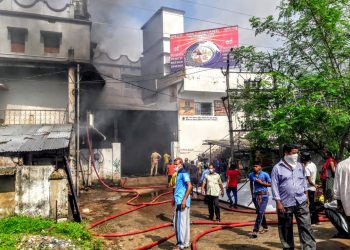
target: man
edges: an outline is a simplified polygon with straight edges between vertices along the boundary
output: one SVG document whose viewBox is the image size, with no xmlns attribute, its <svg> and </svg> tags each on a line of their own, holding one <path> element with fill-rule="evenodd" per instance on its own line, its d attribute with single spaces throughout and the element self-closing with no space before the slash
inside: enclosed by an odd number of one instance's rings
<svg viewBox="0 0 350 250">
<path fill-rule="evenodd" d="M 350 201 L 349 197 L 350 191 L 350 157 L 340 162 L 337 167 L 335 172 L 334 185 L 334 197 L 337 201 L 338 205 L 338 209 L 346 216 L 346 218 L 348 226 L 348 237 L 350 237 Z M 350 145 L 347 145 L 347 148 L 350 153 Z"/>
<path fill-rule="evenodd" d="M 168 165 L 167 164 L 166 174 L 168 177 L 168 184 L 170 183 L 172 176 L 173 175 L 175 171 L 174 168 L 175 168 L 174 164 L 173 164 L 171 159 L 170 158 Z"/>
<path fill-rule="evenodd" d="M 161 158 L 161 156 L 158 152 L 154 151 L 151 155 L 151 167 L 150 176 L 152 176 L 153 174 L 154 169 L 155 171 L 154 175 L 156 175 L 158 174 L 158 163 Z"/>
<path fill-rule="evenodd" d="M 185 169 L 189 174 L 190 170 L 190 164 L 188 158 L 185 158 L 184 167 Z"/>
<path fill-rule="evenodd" d="M 214 219 L 214 210 L 216 217 L 216 221 L 220 221 L 221 220 L 220 215 L 219 198 L 219 194 L 224 195 L 224 189 L 222 183 L 221 178 L 219 174 L 215 172 L 215 168 L 213 164 L 210 164 L 209 169 L 209 174 L 205 176 L 205 177 L 202 184 L 201 189 L 203 195 L 206 194 L 208 205 L 209 217 L 210 221 Z"/>
<path fill-rule="evenodd" d="M 228 207 L 233 208 L 231 207 L 237 208 L 237 204 L 238 200 L 237 195 L 237 187 L 239 180 L 240 176 L 240 172 L 237 169 L 237 165 L 232 163 L 229 169 L 226 174 L 227 178 L 227 182 L 226 193 L 228 197 L 230 202 L 230 206 Z M 232 192 L 235 201 L 234 204 L 231 196 L 231 192 Z"/>
<path fill-rule="evenodd" d="M 266 221 L 265 212 L 268 202 L 269 194 L 268 189 L 271 185 L 271 180 L 269 175 L 265 172 L 261 170 L 261 165 L 259 162 L 255 162 L 253 168 L 253 172 L 249 173 L 250 186 L 253 202 L 256 208 L 257 215 L 256 220 L 251 237 L 253 238 L 257 238 L 257 234 L 261 225 L 264 229 L 260 233 L 268 232 L 268 226 Z"/>
<path fill-rule="evenodd" d="M 293 213 L 296 219 L 298 227 L 301 247 L 301 249 L 316 249 L 316 242 L 312 233 L 309 209 L 308 210 L 307 191 L 307 185 L 303 167 L 298 161 L 298 147 L 295 145 L 285 145 L 283 148 L 284 156 L 274 167 L 271 174 L 272 180 L 272 188 L 273 198 L 276 202 L 278 221 L 279 236 L 284 249 L 294 249 L 293 226 Z"/>
<path fill-rule="evenodd" d="M 198 190 L 198 170 L 195 164 L 194 165 L 194 161 L 191 161 L 190 163 L 190 167 L 189 172 L 192 185 L 194 188 L 196 193 Z"/>
<path fill-rule="evenodd" d="M 333 155 L 328 149 L 324 149 L 324 155 L 325 161 L 322 167 L 321 174 L 320 178 L 322 182 L 322 187 L 325 200 L 325 201 L 330 202 L 333 200 L 333 191 L 334 179 L 335 171 L 337 164 L 337 163 L 333 157 Z"/>
<path fill-rule="evenodd" d="M 319 224 L 319 220 L 318 213 L 316 210 L 315 201 L 315 196 L 316 190 L 318 187 L 316 184 L 317 168 L 315 164 L 311 161 L 311 156 L 309 152 L 303 151 L 305 152 L 301 152 L 300 160 L 303 165 L 304 165 L 305 169 L 305 175 L 307 180 L 308 186 L 308 192 L 309 208 L 311 215 L 311 224 Z"/>
<path fill-rule="evenodd" d="M 192 190 L 192 185 L 190 181 L 190 177 L 183 167 L 183 162 L 181 158 L 176 158 L 174 161 L 175 169 L 177 169 L 177 175 L 175 188 L 174 193 L 174 199 L 173 204 L 175 204 L 175 209 L 174 220 L 173 222 L 177 240 L 176 246 L 173 250 L 178 250 L 183 249 L 190 246 L 190 196 L 189 196 Z"/>
<path fill-rule="evenodd" d="M 165 152 L 163 156 L 163 167 L 162 171 L 163 171 L 162 173 L 166 175 L 166 172 L 169 162 L 171 156 L 166 152 Z"/>
</svg>

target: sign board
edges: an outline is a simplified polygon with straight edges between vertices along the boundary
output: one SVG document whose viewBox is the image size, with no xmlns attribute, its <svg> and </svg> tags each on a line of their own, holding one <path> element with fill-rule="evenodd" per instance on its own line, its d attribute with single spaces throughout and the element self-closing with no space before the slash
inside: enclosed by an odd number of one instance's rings
<svg viewBox="0 0 350 250">
<path fill-rule="evenodd" d="M 216 121 L 219 119 L 215 116 L 183 116 L 182 115 L 181 120 L 186 121 Z"/>
<path fill-rule="evenodd" d="M 171 71 L 174 72 L 181 70 L 186 66 L 213 68 L 220 68 L 225 66 L 226 62 L 226 57 L 231 48 L 238 47 L 238 29 L 237 25 L 232 27 L 227 27 L 207 30 L 170 35 L 170 63 Z"/>
</svg>

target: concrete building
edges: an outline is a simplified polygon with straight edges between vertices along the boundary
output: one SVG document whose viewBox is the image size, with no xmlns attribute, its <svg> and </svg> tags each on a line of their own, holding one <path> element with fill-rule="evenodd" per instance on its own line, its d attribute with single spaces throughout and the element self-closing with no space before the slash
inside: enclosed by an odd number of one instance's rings
<svg viewBox="0 0 350 250">
<path fill-rule="evenodd" d="M 4 134 L 0 137 L 1 145 L 0 155 L 4 160 L 0 167 L 2 180 L 10 180 L 9 189 L 0 189 L 1 197 L 8 191 L 15 191 L 18 198 L 24 193 L 29 202 L 25 205 L 26 209 L 20 209 L 22 203 L 16 198 L 14 211 L 18 214 L 31 214 L 23 211 L 35 211 L 42 202 L 47 202 L 43 210 L 38 210 L 36 215 L 47 216 L 53 214 L 48 209 L 51 198 L 37 186 L 47 188 L 51 179 L 58 181 L 60 174 L 53 174 L 58 167 L 62 166 L 63 156 L 67 156 L 71 161 L 71 165 L 75 165 L 76 139 L 73 126 L 77 121 L 76 110 L 79 104 L 76 93 L 77 66 L 79 63 L 81 70 L 80 78 L 83 87 L 86 82 L 97 82 L 102 86 L 104 82 L 90 63 L 91 59 L 91 24 L 86 6 L 86 0 L 60 1 L 56 3 L 40 0 L 30 1 L 0 0 L 0 122 L 1 130 Z M 63 190 L 60 198 L 56 192 L 52 197 L 65 200 L 62 204 L 67 205 L 67 193 Z M 77 168 L 73 166 L 73 178 L 78 182 Z M 57 144 L 60 137 L 64 135 L 65 145 Z M 68 130 L 54 130 L 55 126 L 62 126 Z M 11 159 L 15 156 L 23 161 L 12 162 Z M 15 133 L 17 126 L 21 127 L 19 134 Z M 6 134 L 8 130 L 12 130 L 13 134 Z M 7 171 L 7 167 L 11 167 L 11 171 Z M 49 135 L 51 140 L 45 140 Z M 46 137 L 40 139 L 36 136 Z M 24 145 L 30 145 L 29 149 Z"/>
<path fill-rule="evenodd" d="M 174 73 L 170 73 L 170 34 L 184 33 L 184 11 L 166 8 L 161 8 L 150 18 L 142 28 L 144 40 L 144 55 L 142 67 L 143 78 L 149 75 L 156 76 L 154 80 L 143 82 L 147 87 L 156 91 L 156 93 L 145 95 L 146 100 L 165 110 L 176 112 L 176 142 L 172 142 L 172 153 L 173 157 L 179 156 L 185 158 L 196 159 L 198 155 L 207 152 L 209 148 L 206 141 L 211 141 L 228 140 L 229 136 L 228 119 L 221 98 L 226 96 L 226 80 L 220 69 L 216 69 L 192 67 L 186 67 L 182 70 Z M 231 74 L 230 81 L 230 88 L 237 88 L 244 85 L 248 81 L 251 76 L 248 74 Z M 242 130 L 241 126 L 242 114 L 233 114 L 234 130 Z M 236 146 L 242 145 L 241 132 L 235 133 Z M 216 146 L 212 151 L 219 150 L 221 153 L 221 147 Z"/>
</svg>

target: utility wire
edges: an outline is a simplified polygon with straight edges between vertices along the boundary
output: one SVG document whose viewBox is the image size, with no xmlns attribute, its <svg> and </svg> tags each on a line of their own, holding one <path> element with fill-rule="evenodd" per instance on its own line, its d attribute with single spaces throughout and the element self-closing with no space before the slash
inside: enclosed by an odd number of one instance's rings
<svg viewBox="0 0 350 250">
<path fill-rule="evenodd" d="M 92 23 L 95 24 L 104 25 L 113 26 L 113 28 L 127 29 L 130 29 L 141 32 L 143 31 L 141 29 L 136 27 L 124 26 L 120 25 L 116 26 L 113 24 L 112 23 L 100 22 L 93 21 Z M 275 49 L 275 47 L 263 46 L 259 46 L 261 45 L 243 43 L 239 42 L 239 45 L 250 46 L 252 46 L 260 48 L 271 49 Z M 238 29 L 251 30 L 253 31 L 254 30 L 249 28 L 245 28 L 235 25 L 231 25 L 220 23 L 214 23 L 226 26 L 234 26 L 238 28 Z M 149 33 L 160 34 L 172 35 L 171 33 L 157 32 L 152 31 L 152 32 Z M 187 32 L 186 32 L 184 33 L 189 33 Z"/>
<path fill-rule="evenodd" d="M 252 17 L 255 16 L 247 13 L 246 13 L 238 11 L 235 11 L 230 9 L 222 8 L 215 6 L 202 3 L 198 2 L 195 2 L 187 0 L 176 0 L 179 1 L 190 3 L 194 5 L 198 5 L 214 9 L 222 11 L 224 11 L 237 14 L 247 16 Z"/>
</svg>

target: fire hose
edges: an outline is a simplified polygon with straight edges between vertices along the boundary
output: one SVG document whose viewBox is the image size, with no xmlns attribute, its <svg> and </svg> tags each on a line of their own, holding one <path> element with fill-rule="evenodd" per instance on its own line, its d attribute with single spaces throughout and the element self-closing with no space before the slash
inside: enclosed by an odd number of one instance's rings
<svg viewBox="0 0 350 250">
<path fill-rule="evenodd" d="M 106 188 L 115 192 L 128 193 L 136 195 L 129 200 L 128 199 L 127 204 L 135 207 L 126 211 L 107 217 L 90 225 L 89 230 L 108 221 L 151 205 L 159 205 L 172 202 L 172 199 L 161 201 L 157 201 L 161 198 L 172 193 L 172 191 L 166 192 L 159 195 L 149 202 L 132 203 L 140 197 L 139 189 L 163 189 L 167 187 L 165 185 L 151 186 L 125 187 L 127 180 L 126 178 L 122 184 L 122 188 L 117 188 L 107 185 L 101 178 L 96 168 L 93 159 L 92 164 L 95 173 L 100 183 Z M 197 250 L 197 243 L 199 239 L 207 234 L 220 230 L 231 228 L 250 226 L 255 224 L 255 222 L 241 222 L 227 221 L 223 222 L 203 221 L 192 221 L 191 225 L 217 225 L 217 226 L 203 231 L 199 234 L 195 236 L 192 242 L 192 249 Z M 139 234 L 159 229 L 167 227 L 171 227 L 174 223 L 165 223 L 142 229 L 127 232 L 107 233 L 95 233 L 92 235 L 103 237 L 120 237 Z M 159 240 L 158 240 L 136 249 L 141 250 L 149 249 L 162 243 L 175 236 L 174 232 Z M 252 214 L 256 214 L 255 210 L 245 209 L 238 209 L 230 208 L 220 205 L 221 208 L 234 212 Z M 88 127 L 86 128 L 87 136 L 87 141 L 89 153 L 89 157 L 93 157 Z M 276 221 L 268 221 L 267 225 L 275 225 L 279 223 Z M 266 212 L 266 214 L 274 214 L 277 212 Z M 328 221 L 324 218 L 320 218 L 320 221 Z M 195 200 L 203 200 L 201 199 L 192 199 Z M 293 221 L 294 225 L 297 222 Z"/>
</svg>

